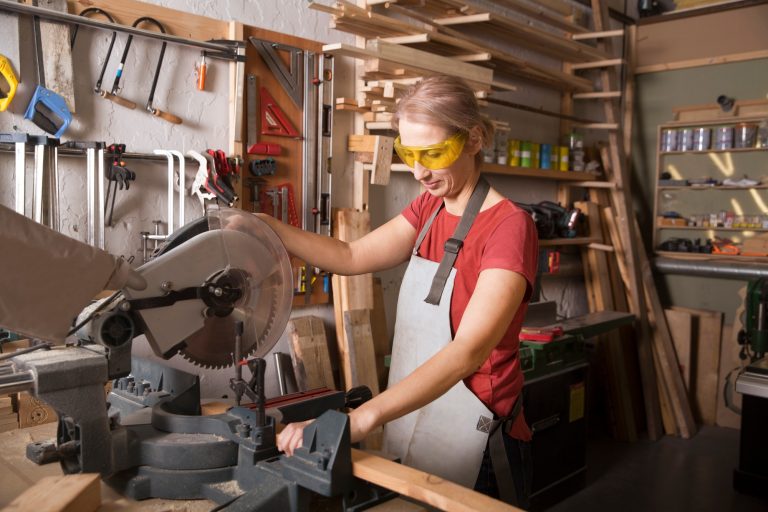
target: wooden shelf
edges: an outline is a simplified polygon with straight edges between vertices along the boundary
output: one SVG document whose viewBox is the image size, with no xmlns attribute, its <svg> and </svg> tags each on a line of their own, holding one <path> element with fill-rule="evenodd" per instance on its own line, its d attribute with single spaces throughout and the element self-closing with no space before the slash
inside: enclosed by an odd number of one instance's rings
<svg viewBox="0 0 768 512">
<path fill-rule="evenodd" d="M 768 185 L 758 185 L 749 187 L 727 186 L 701 186 L 689 185 L 687 186 L 659 186 L 658 190 L 694 190 L 698 191 L 715 190 L 719 191 L 728 190 L 726 191 L 741 190 L 747 191 L 752 190 L 759 190 L 768 189 Z"/>
<path fill-rule="evenodd" d="M 720 150 L 718 149 L 713 149 L 697 151 L 676 151 L 660 152 L 660 156 L 675 155 L 700 154 L 721 153 L 730 153 L 753 152 L 768 152 L 768 148 L 763 148 L 751 147 L 749 148 L 733 148 Z"/>
<path fill-rule="evenodd" d="M 545 169 L 505 166 L 505 165 L 484 163 L 481 168 L 484 173 L 510 176 L 523 177 L 554 180 L 559 181 L 591 181 L 595 179 L 594 175 L 586 172 L 568 171 L 560 171 L 549 169 Z"/>
<path fill-rule="evenodd" d="M 756 232 L 768 232 L 768 229 L 762 228 L 737 228 L 715 227 L 684 226 L 657 226 L 657 229 L 662 230 L 691 230 L 706 231 L 710 230 L 717 231 L 728 231 L 743 232 L 747 231 Z"/>
<path fill-rule="evenodd" d="M 584 237 L 575 237 L 573 238 L 542 239 L 539 240 L 539 246 L 542 247 L 560 246 L 573 245 L 588 245 L 592 243 L 602 243 L 602 238 Z"/>
<path fill-rule="evenodd" d="M 768 257 L 757 257 L 733 255 L 704 254 L 702 253 L 687 253 L 667 251 L 655 251 L 655 254 L 660 257 L 683 260 L 696 261 L 719 261 L 717 262 L 727 261 L 749 263 L 763 263 L 768 264 Z"/>
</svg>

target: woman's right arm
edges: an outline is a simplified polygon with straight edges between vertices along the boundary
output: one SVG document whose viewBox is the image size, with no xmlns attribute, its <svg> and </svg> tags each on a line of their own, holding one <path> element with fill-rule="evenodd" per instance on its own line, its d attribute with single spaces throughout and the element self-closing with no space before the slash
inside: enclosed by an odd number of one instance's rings
<svg viewBox="0 0 768 512">
<path fill-rule="evenodd" d="M 280 221 L 266 214 L 256 214 L 259 218 L 267 223 L 277 234 L 285 246 L 288 252 L 313 266 L 332 273 L 342 275 L 357 275 L 391 268 L 407 260 L 412 250 L 416 235 L 415 229 L 401 214 L 358 240 L 350 242 L 343 242 L 331 237 L 302 230 Z"/>
</svg>

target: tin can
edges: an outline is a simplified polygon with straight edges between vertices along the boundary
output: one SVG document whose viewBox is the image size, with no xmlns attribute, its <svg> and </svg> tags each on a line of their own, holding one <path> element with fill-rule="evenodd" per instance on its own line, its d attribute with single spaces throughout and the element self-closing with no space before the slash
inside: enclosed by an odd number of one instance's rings
<svg viewBox="0 0 768 512">
<path fill-rule="evenodd" d="M 664 129 L 661 133 L 661 152 L 670 152 L 678 150 L 678 131 L 675 129 Z"/>
<path fill-rule="evenodd" d="M 709 128 L 695 128 L 693 132 L 693 149 L 696 151 L 704 151 L 710 149 L 711 131 Z"/>
<path fill-rule="evenodd" d="M 681 128 L 678 133 L 678 151 L 691 151 L 693 148 L 693 128 Z"/>
<path fill-rule="evenodd" d="M 531 168 L 540 168 L 540 143 L 532 143 L 531 152 Z"/>
<path fill-rule="evenodd" d="M 741 123 L 735 126 L 734 147 L 739 148 L 750 148 L 754 147 L 757 139 L 757 135 L 758 125 L 754 123 Z"/>
<path fill-rule="evenodd" d="M 551 168 L 554 170 L 559 170 L 560 155 L 559 150 L 560 152 L 560 146 L 556 145 L 551 145 Z"/>
<path fill-rule="evenodd" d="M 515 167 L 520 166 L 521 151 L 520 146 L 521 143 L 520 140 L 514 139 L 510 139 L 508 142 L 508 165 Z"/>
<path fill-rule="evenodd" d="M 540 169 L 551 169 L 552 165 L 551 166 L 552 145 L 544 143 L 546 144 L 541 144 L 540 153 Z"/>
<path fill-rule="evenodd" d="M 715 142 L 714 149 L 719 150 L 725 150 L 733 148 L 734 131 L 733 126 L 719 126 L 714 129 L 715 133 Z"/>
<path fill-rule="evenodd" d="M 559 171 L 569 171 L 569 148 L 566 146 L 559 146 Z"/>
<path fill-rule="evenodd" d="M 532 161 L 532 143 L 529 141 L 522 141 L 520 145 L 520 167 L 530 168 Z"/>
</svg>

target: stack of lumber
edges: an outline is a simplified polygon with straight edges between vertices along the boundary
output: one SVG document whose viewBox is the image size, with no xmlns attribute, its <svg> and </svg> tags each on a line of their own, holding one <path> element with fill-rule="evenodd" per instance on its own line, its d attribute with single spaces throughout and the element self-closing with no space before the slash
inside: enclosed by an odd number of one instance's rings
<svg viewBox="0 0 768 512">
<path fill-rule="evenodd" d="M 604 59 L 606 55 L 592 46 L 573 39 L 573 34 L 584 35 L 588 30 L 558 13 L 512 0 L 503 3 L 492 11 L 473 2 L 464 0 L 428 2 L 386 2 L 376 10 L 362 8 L 345 1 L 337 1 L 331 7 L 310 1 L 310 8 L 332 14 L 331 27 L 371 40 L 375 39 L 406 46 L 461 63 L 472 63 L 494 70 L 500 78 L 490 83 L 497 90 L 514 90 L 515 86 L 509 82 L 520 79 L 558 90 L 588 92 L 595 90 L 593 84 L 587 79 L 563 72 L 560 65 L 546 65 L 519 57 L 514 48 L 500 49 L 498 45 L 489 45 L 484 36 L 491 35 L 508 44 L 569 61 L 580 62 Z M 369 79 L 394 75 L 400 79 L 419 72 L 408 66 L 399 66 L 380 60 L 366 63 L 366 74 Z M 536 26 L 521 20 L 522 16 L 536 21 Z"/>
</svg>

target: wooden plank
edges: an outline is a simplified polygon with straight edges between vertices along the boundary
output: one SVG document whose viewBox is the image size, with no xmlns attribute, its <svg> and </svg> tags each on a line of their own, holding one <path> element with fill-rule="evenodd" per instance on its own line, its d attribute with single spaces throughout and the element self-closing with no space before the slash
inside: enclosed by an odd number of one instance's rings
<svg viewBox="0 0 768 512">
<path fill-rule="evenodd" d="M 348 136 L 348 142 L 347 149 L 351 152 L 364 152 L 373 153 L 376 143 L 376 136 L 369 135 L 352 134 Z"/>
<path fill-rule="evenodd" d="M 572 70 L 592 69 L 615 66 L 622 66 L 624 63 L 623 59 L 605 59 L 596 61 L 580 63 L 570 63 Z"/>
<path fill-rule="evenodd" d="M 645 306 L 645 298 L 642 290 L 644 285 L 641 261 L 644 249 L 637 245 L 639 240 L 635 226 L 632 196 L 630 188 L 631 181 L 622 144 L 616 132 L 611 130 L 608 134 L 609 143 L 603 152 L 603 163 L 610 180 L 616 183 L 617 187 L 611 190 L 611 198 L 616 215 L 617 225 L 625 256 L 628 280 L 626 286 L 631 298 L 629 302 L 633 312 L 639 320 L 638 357 L 641 373 L 648 433 L 650 439 L 659 439 L 661 432 L 660 415 L 652 350 L 652 336 Z M 599 0 L 592 0 L 592 8 L 594 29 L 598 31 L 608 28 L 608 11 L 606 5 Z M 611 68 L 600 68 L 600 84 L 603 91 L 615 90 L 616 70 Z M 612 102 L 603 102 L 604 119 L 608 123 L 617 123 L 619 117 Z M 610 39 L 598 42 L 598 47 L 608 55 L 614 54 Z"/>
<path fill-rule="evenodd" d="M 232 61 L 228 66 L 228 73 L 230 84 L 228 102 L 229 124 L 229 153 L 240 155 L 246 153 L 243 151 L 244 133 L 243 125 L 246 118 L 244 106 L 243 95 L 245 76 L 238 76 L 241 74 L 246 75 L 242 71 L 246 66 L 241 66 L 242 70 L 238 73 L 238 63 Z M 228 38 L 232 40 L 243 40 L 244 36 L 244 29 L 242 23 L 232 21 L 227 25 Z M 245 180 L 239 180 L 238 198 L 239 197 L 240 204 L 243 204 L 243 192 Z"/>
<path fill-rule="evenodd" d="M 607 30 L 595 32 L 588 32 L 571 35 L 571 39 L 576 40 L 583 40 L 598 39 L 612 37 L 624 37 L 624 29 L 618 29 L 616 30 Z"/>
<path fill-rule="evenodd" d="M 351 387 L 362 385 L 368 386 L 375 395 L 379 393 L 378 377 L 372 328 L 369 309 L 357 309 L 342 312 L 347 343 L 347 349 L 350 356 L 351 382 Z"/>
<path fill-rule="evenodd" d="M 485 84 L 490 84 L 493 80 L 493 70 L 466 63 L 457 62 L 453 59 L 439 56 L 399 45 L 388 43 L 378 40 L 371 40 L 366 43 L 366 49 L 373 51 L 382 59 L 403 63 L 411 67 L 423 69 L 438 73 L 445 73 L 464 78 L 469 81 Z"/>
<path fill-rule="evenodd" d="M 524 3 L 517 0 L 497 0 L 498 3 L 506 7 L 509 7 L 529 17 L 545 23 L 564 31 L 575 34 L 579 33 L 588 32 L 587 28 L 575 23 L 565 16 L 553 14 L 546 10 L 539 7 L 533 2 Z"/>
<path fill-rule="evenodd" d="M 99 474 L 73 474 L 69 475 L 44 477 L 11 502 L 4 510 L 8 512 L 26 512 L 35 511 L 58 512 L 87 512 L 96 511 L 101 505 L 101 480 Z"/>
<path fill-rule="evenodd" d="M 542 30 L 494 13 L 488 12 L 470 15 L 442 18 L 434 20 L 437 24 L 445 26 L 461 26 L 486 23 L 503 31 L 516 43 L 541 53 L 565 60 L 572 60 L 581 62 L 599 59 L 606 59 L 610 56 L 602 51 L 584 44 Z"/>
<path fill-rule="evenodd" d="M 673 341 L 679 367 L 689 398 L 692 396 L 691 389 L 691 349 L 693 330 L 693 322 L 692 315 L 688 312 L 670 309 L 666 309 L 665 314 Z"/>
<path fill-rule="evenodd" d="M 387 384 L 388 370 L 385 364 L 385 357 L 391 354 L 391 342 L 388 331 L 382 283 L 380 278 L 374 278 L 373 283 L 374 303 L 374 307 L 371 311 L 371 323 L 374 345 L 374 350 L 376 358 L 376 367 L 380 389 L 385 389 Z"/>
<path fill-rule="evenodd" d="M 719 379 L 722 328 L 723 322 L 723 313 L 721 312 L 679 307 L 675 306 L 673 310 L 690 313 L 694 317 L 693 346 L 693 359 L 694 365 L 691 377 L 694 407 L 698 414 L 700 421 L 706 425 L 715 425 L 717 414 L 717 400 L 719 385 Z"/>
<path fill-rule="evenodd" d="M 331 389 L 337 389 L 334 379 L 328 348 L 323 320 L 315 316 L 306 316 L 292 319 L 288 321 L 288 330 L 291 342 L 291 355 L 296 373 L 297 383 L 301 391 L 324 387 Z"/>
<path fill-rule="evenodd" d="M 609 91 L 607 92 L 578 93 L 571 95 L 575 99 L 581 99 L 585 100 L 598 99 L 607 99 L 620 98 L 623 94 L 619 91 Z"/>
<path fill-rule="evenodd" d="M 394 138 L 383 136 L 375 136 L 375 145 L 373 153 L 373 169 L 371 175 L 371 184 L 380 185 L 388 185 L 390 177 L 390 170 L 392 162 Z"/>
<path fill-rule="evenodd" d="M 69 13 L 78 14 L 83 10 L 90 7 L 98 7 L 110 13 L 118 24 L 130 26 L 139 15 L 151 17 L 163 24 L 167 33 L 181 37 L 202 41 L 227 38 L 229 30 L 229 22 L 193 14 L 187 10 L 183 11 L 173 9 L 136 0 L 123 0 L 116 2 L 109 0 L 69 0 Z"/>
<path fill-rule="evenodd" d="M 72 54 L 70 44 L 70 25 L 58 22 L 54 22 L 40 19 L 40 33 L 42 48 L 45 87 L 59 94 L 65 99 L 68 109 L 72 114 L 76 114 L 76 107 L 74 89 L 74 76 Z M 40 7 L 59 12 L 67 13 L 67 0 L 39 0 L 38 5 Z"/>
<path fill-rule="evenodd" d="M 519 509 L 467 488 L 427 473 L 408 467 L 361 450 L 352 449 L 353 472 L 354 476 L 409 497 L 442 510 L 452 512 L 486 512 L 519 511 Z"/>
<path fill-rule="evenodd" d="M 651 324 L 655 337 L 657 332 L 656 345 L 659 350 L 659 359 L 664 380 L 669 389 L 670 399 L 672 407 L 681 437 L 689 438 L 696 433 L 696 425 L 683 381 L 677 367 L 677 361 L 669 330 L 653 280 L 651 266 L 644 252 L 642 242 L 639 238 L 639 230 L 636 225 L 635 229 L 638 234 L 637 244 L 639 249 L 643 285 L 648 303 L 652 312 L 655 324 Z M 717 333 L 719 339 L 719 327 Z"/>
<path fill-rule="evenodd" d="M 41 424 L 54 422 L 58 420 L 57 414 L 50 406 L 26 392 L 18 393 L 19 428 L 26 428 Z"/>
<path fill-rule="evenodd" d="M 641 24 L 638 28 L 638 64 L 636 72 L 641 73 L 660 71 L 764 58 L 768 56 L 768 34 L 765 30 L 765 21 L 768 17 L 768 4 L 763 3 L 732 10 L 667 21 L 663 23 Z M 687 34 L 683 40 L 679 39 L 680 34 Z"/>
<path fill-rule="evenodd" d="M 337 213 L 336 235 L 339 240 L 350 242 L 358 239 L 370 232 L 370 215 L 368 211 L 361 212 L 350 209 L 340 209 Z M 348 298 L 346 302 L 347 310 L 356 309 L 373 309 L 373 290 L 371 273 L 354 276 L 340 276 L 342 286 L 348 288 Z"/>
<path fill-rule="evenodd" d="M 739 331 L 742 327 L 738 310 L 733 325 L 723 325 L 723 342 L 721 346 L 718 397 L 716 420 L 716 426 L 739 429 L 741 425 L 741 416 L 726 405 L 726 396 L 724 395 L 726 378 L 730 375 L 730 380 L 728 388 L 728 400 L 731 405 L 740 409 L 742 404 L 742 395 L 734 390 L 736 373 L 747 363 L 739 358 L 741 347 L 737 341 Z"/>
</svg>

